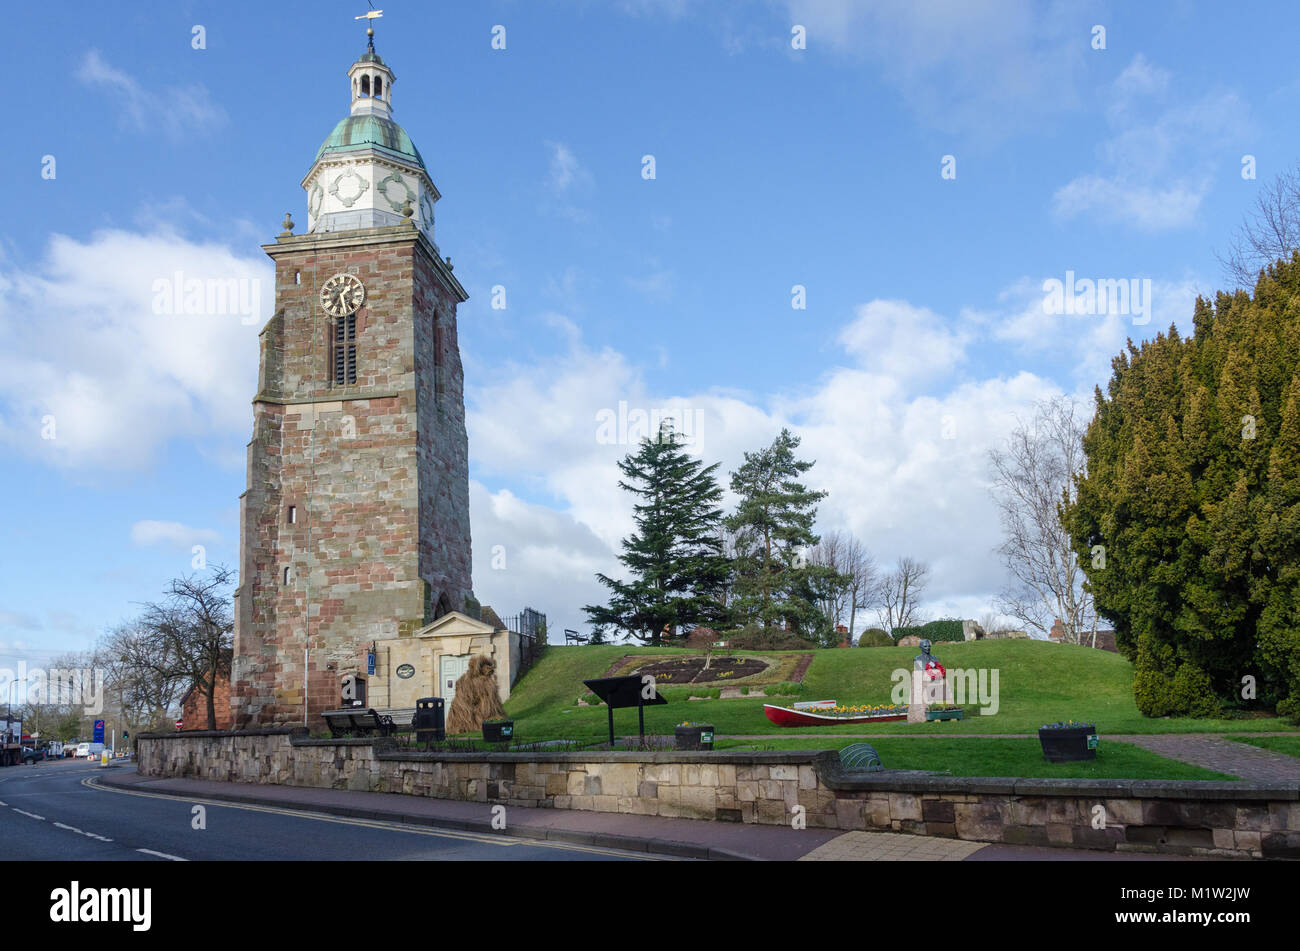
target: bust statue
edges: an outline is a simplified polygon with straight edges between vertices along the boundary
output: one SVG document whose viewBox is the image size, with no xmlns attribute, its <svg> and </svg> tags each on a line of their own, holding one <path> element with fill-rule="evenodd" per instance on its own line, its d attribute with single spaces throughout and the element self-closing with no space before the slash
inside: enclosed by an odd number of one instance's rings
<svg viewBox="0 0 1300 951">
<path fill-rule="evenodd" d="M 937 664 L 937 659 L 931 653 L 931 641 L 927 639 L 923 639 L 920 643 L 921 653 L 914 657 L 914 669 L 924 671 L 932 662 Z"/>
</svg>

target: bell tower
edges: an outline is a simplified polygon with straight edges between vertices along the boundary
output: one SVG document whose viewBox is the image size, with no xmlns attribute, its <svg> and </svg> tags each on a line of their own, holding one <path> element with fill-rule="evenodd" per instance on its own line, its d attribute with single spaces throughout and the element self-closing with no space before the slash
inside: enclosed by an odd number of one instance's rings
<svg viewBox="0 0 1300 951">
<path fill-rule="evenodd" d="M 237 592 L 232 704 L 236 727 L 319 722 L 319 712 L 339 705 L 339 681 L 350 672 L 363 672 L 372 642 L 406 635 L 452 609 L 479 616 L 472 590 L 463 376 L 457 338 L 457 308 L 468 296 L 433 240 L 433 205 L 440 197 L 422 157 L 393 115 L 394 74 L 375 51 L 372 28 L 367 48 L 349 69 L 350 110 L 320 147 L 302 184 L 307 194 L 307 232 L 296 235 L 290 215 L 275 242 L 263 248 L 275 263 L 276 308 L 260 335 L 259 385 L 253 400 L 253 434 L 247 450 L 247 489 L 241 497 L 240 586 Z"/>
</svg>

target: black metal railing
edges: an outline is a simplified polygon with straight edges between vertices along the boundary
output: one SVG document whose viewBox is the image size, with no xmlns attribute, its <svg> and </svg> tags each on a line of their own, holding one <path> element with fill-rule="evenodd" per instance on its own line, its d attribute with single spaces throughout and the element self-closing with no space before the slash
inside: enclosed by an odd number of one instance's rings
<svg viewBox="0 0 1300 951">
<path fill-rule="evenodd" d="M 538 660 L 545 649 L 547 641 L 547 620 L 545 614 L 527 606 L 520 614 L 502 619 L 504 624 L 509 631 L 519 636 L 521 652 L 519 675 L 520 677 Z"/>
</svg>

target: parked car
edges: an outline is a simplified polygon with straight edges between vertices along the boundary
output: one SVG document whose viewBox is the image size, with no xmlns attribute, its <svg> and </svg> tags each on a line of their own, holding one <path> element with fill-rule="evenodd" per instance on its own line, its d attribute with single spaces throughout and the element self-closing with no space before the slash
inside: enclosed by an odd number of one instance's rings
<svg viewBox="0 0 1300 951">
<path fill-rule="evenodd" d="M 98 758 L 105 748 L 105 744 L 101 742 L 97 743 L 87 742 L 83 742 L 78 745 L 76 749 L 75 758 L 85 758 L 91 759 Z"/>
<path fill-rule="evenodd" d="M 33 765 L 37 762 L 45 759 L 46 755 L 44 750 L 31 747 L 24 747 L 22 751 L 22 759 L 24 765 Z"/>
</svg>

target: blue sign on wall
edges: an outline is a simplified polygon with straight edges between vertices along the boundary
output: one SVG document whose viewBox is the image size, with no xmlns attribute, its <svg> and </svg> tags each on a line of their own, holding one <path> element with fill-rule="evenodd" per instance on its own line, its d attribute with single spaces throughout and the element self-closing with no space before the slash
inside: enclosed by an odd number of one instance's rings
<svg viewBox="0 0 1300 951">
<path fill-rule="evenodd" d="M 368 674 L 374 677 L 376 665 L 376 660 L 375 653 L 369 651 L 368 656 Z"/>
<path fill-rule="evenodd" d="M 92 742 L 99 743 L 104 743 L 105 727 L 105 722 L 103 719 L 94 721 L 94 729 Z"/>
</svg>

